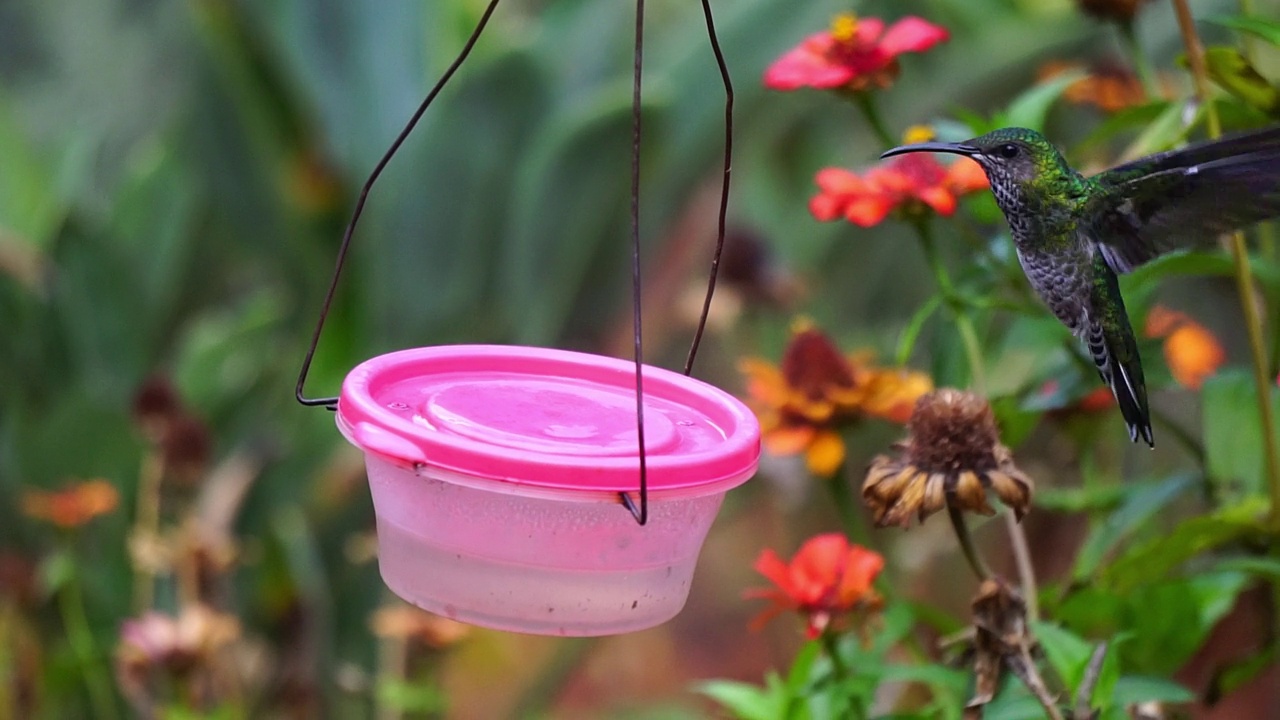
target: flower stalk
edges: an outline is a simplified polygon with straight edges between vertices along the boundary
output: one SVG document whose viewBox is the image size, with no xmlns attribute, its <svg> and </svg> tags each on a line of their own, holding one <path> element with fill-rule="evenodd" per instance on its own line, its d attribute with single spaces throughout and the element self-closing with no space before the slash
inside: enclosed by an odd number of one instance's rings
<svg viewBox="0 0 1280 720">
<path fill-rule="evenodd" d="M 85 601 L 77 567 L 72 567 L 70 574 L 58 594 L 59 608 L 69 643 L 84 672 L 84 681 L 89 694 L 95 717 L 105 720 L 116 720 L 119 716 L 109 676 L 104 668 L 85 608 Z M 72 548 L 66 547 L 63 552 L 69 562 L 73 556 Z"/>
<path fill-rule="evenodd" d="M 855 104 L 883 147 L 891 147 L 897 143 L 889 132 L 885 124 L 874 99 L 869 92 L 862 91 L 849 93 Z"/>
</svg>

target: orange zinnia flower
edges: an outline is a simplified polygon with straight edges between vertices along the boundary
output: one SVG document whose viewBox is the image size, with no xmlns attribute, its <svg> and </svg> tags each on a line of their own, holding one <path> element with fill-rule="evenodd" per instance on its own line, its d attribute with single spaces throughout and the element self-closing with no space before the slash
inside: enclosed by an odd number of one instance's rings
<svg viewBox="0 0 1280 720">
<path fill-rule="evenodd" d="M 927 375 L 903 370 L 874 368 L 865 363 L 865 356 L 844 357 L 827 336 L 802 319 L 795 324 L 791 338 L 778 367 L 762 359 L 743 359 L 739 365 L 747 380 L 747 392 L 760 420 L 763 444 L 768 451 L 777 455 L 805 454 L 808 469 L 817 476 L 829 477 L 837 471 L 845 458 L 845 446 L 838 429 L 863 417 L 877 417 L 901 423 L 906 421 L 917 398 L 933 388 Z"/>
<path fill-rule="evenodd" d="M 750 628 L 758 629 L 771 619 L 785 611 L 794 610 L 805 616 L 808 636 L 813 639 L 830 626 L 837 617 L 854 610 L 878 608 L 880 601 L 871 585 L 884 567 L 884 557 L 870 550 L 851 543 L 841 534 L 829 533 L 813 537 L 803 544 L 789 563 L 783 562 L 771 548 L 761 551 L 754 568 L 773 583 L 775 587 L 749 590 L 746 597 L 768 599 L 773 603 L 751 621 Z"/>
<path fill-rule="evenodd" d="M 1212 376 L 1225 361 L 1225 350 L 1211 332 L 1184 313 L 1157 306 L 1152 309 L 1148 316 L 1145 330 L 1147 337 L 1164 337 L 1164 355 L 1171 373 L 1177 382 L 1191 390 L 1198 390 L 1206 379 Z"/>
<path fill-rule="evenodd" d="M 897 76 L 899 69 L 897 57 L 906 52 L 922 52 L 949 38 L 948 30 L 917 17 L 905 17 L 886 29 L 884 22 L 876 18 L 858 18 L 852 13 L 836 16 L 830 30 L 810 35 L 797 47 L 787 52 L 770 66 L 764 74 L 764 86 L 777 90 L 791 90 L 803 87 L 848 91 L 857 91 L 888 87 Z"/>
<path fill-rule="evenodd" d="M 818 221 L 830 221 L 842 218 L 862 227 L 872 227 L 896 210 L 906 215 L 934 212 L 947 217 L 955 212 L 959 197 L 989 187 L 981 166 L 971 159 L 961 158 L 946 166 L 929 153 L 914 153 L 895 157 L 859 175 L 843 168 L 825 168 L 814 177 L 820 193 L 810 200 L 810 211 Z"/>
<path fill-rule="evenodd" d="M 25 491 L 22 501 L 23 512 L 29 517 L 49 522 L 65 529 L 80 527 L 100 515 L 110 513 L 118 505 L 119 495 L 114 486 L 106 480 L 96 479 L 73 484 L 60 491 L 49 491 L 34 489 Z"/>
</svg>

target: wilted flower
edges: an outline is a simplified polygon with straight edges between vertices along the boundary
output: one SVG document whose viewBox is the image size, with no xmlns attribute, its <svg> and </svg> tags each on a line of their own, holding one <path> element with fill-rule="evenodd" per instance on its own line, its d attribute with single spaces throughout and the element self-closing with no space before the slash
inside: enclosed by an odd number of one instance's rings
<svg viewBox="0 0 1280 720">
<path fill-rule="evenodd" d="M 24 514 L 31 518 L 49 522 L 63 529 L 77 528 L 86 524 L 96 517 L 112 512 L 118 504 L 119 494 L 111 483 L 102 478 L 72 484 L 59 491 L 48 491 L 36 489 L 27 490 L 22 497 L 22 509 Z"/>
<path fill-rule="evenodd" d="M 190 483 L 204 475 L 212 452 L 212 439 L 207 426 L 201 419 L 187 409 L 170 381 L 165 376 L 157 375 L 149 378 L 135 392 L 132 409 L 135 422 L 148 441 L 157 447 L 167 472 L 179 481 Z"/>
<path fill-rule="evenodd" d="M 433 614 L 412 606 L 401 604 L 378 609 L 370 618 L 370 626 L 374 635 L 380 638 L 417 642 L 431 648 L 438 649 L 450 646 L 465 638 L 471 632 L 471 626 L 445 617 Z"/>
<path fill-rule="evenodd" d="M 873 610 L 879 607 L 880 599 L 871 586 L 885 564 L 883 557 L 871 550 L 852 544 L 839 532 L 814 536 L 803 544 L 789 563 L 782 561 L 772 549 L 762 551 L 755 564 L 756 569 L 776 586 L 748 591 L 746 597 L 772 600 L 772 604 L 751 621 L 752 628 L 757 629 L 784 611 L 796 611 L 805 616 L 809 637 L 816 637 L 836 620 L 847 613 L 858 610 Z"/>
<path fill-rule="evenodd" d="M 1102 64 L 1088 69 L 1086 75 L 1067 86 L 1063 93 L 1065 99 L 1075 104 L 1092 105 L 1105 112 L 1112 113 L 1144 104 L 1147 99 L 1146 91 L 1138 77 L 1126 68 L 1116 64 Z M 1052 61 L 1042 66 L 1038 73 L 1039 79 L 1046 80 L 1073 70 L 1086 70 L 1083 65 L 1062 61 Z"/>
<path fill-rule="evenodd" d="M 806 320 L 799 320 L 795 325 L 780 365 L 775 366 L 761 359 L 744 359 L 739 365 L 747 380 L 747 390 L 761 423 L 763 443 L 767 450 L 778 455 L 805 454 L 808 468 L 817 476 L 830 476 L 840 467 L 845 455 L 844 443 L 837 430 L 867 415 L 904 423 L 916 399 L 933 387 L 928 377 L 920 373 L 871 367 L 860 357 L 844 357 L 828 337 Z"/>
<path fill-rule="evenodd" d="M 817 220 L 826 222 L 842 218 L 862 227 L 871 227 L 879 223 L 895 210 L 908 217 L 933 212 L 948 217 L 955 212 L 960 196 L 988 188 L 988 181 L 980 166 L 970 158 L 960 158 L 945 166 L 932 153 L 910 153 L 891 158 L 860 175 L 843 168 L 824 168 L 814 177 L 820 192 L 809 201 L 810 211 Z M 909 143 L 926 141 L 933 135 L 925 128 L 913 128 L 906 136 Z"/>
<path fill-rule="evenodd" d="M 1076 4 L 1082 12 L 1101 20 L 1108 20 L 1126 24 L 1131 23 L 1145 0 L 1076 0 Z"/>
<path fill-rule="evenodd" d="M 189 700 L 208 694 L 209 686 L 215 679 L 215 657 L 240 637 L 241 628 L 238 620 L 233 616 L 218 612 L 204 605 L 194 605 L 185 609 L 177 616 L 151 611 L 122 623 L 115 655 L 116 672 L 122 689 L 139 710 L 149 708 L 177 682 L 185 686 L 184 696 Z"/>
<path fill-rule="evenodd" d="M 991 701 L 997 692 L 1003 672 L 1009 669 L 1039 699 L 1052 703 L 1051 696 L 1037 670 L 1032 654 L 1035 642 L 1026 621 L 1027 606 L 1020 594 L 1000 578 L 984 580 L 972 603 L 974 635 L 974 653 L 975 695 L 966 705 L 970 708 L 979 708 Z"/>
<path fill-rule="evenodd" d="M 790 90 L 805 87 L 853 92 L 888 87 L 899 73 L 898 56 L 908 52 L 922 52 L 949 38 L 947 30 L 917 17 L 905 17 L 886 29 L 883 21 L 877 18 L 858 18 L 852 13 L 836 16 L 830 30 L 810 35 L 797 47 L 787 52 L 767 69 L 764 75 L 764 83 L 769 89 Z"/>
<path fill-rule="evenodd" d="M 1021 518 L 1029 507 L 1033 484 L 1014 464 L 1009 449 L 999 442 L 999 434 L 991 408 L 985 400 L 971 393 L 945 388 L 920 397 L 908 424 L 908 437 L 896 447 L 902 451 L 900 457 L 877 456 L 870 465 L 862 489 L 864 501 L 874 513 L 876 525 L 908 525 L 913 515 L 922 520 L 949 505 L 987 515 L 995 513 L 986 500 L 990 489 Z"/>
<path fill-rule="evenodd" d="M 1144 333 L 1149 337 L 1164 338 L 1164 356 L 1171 373 L 1177 382 L 1191 390 L 1198 390 L 1206 379 L 1212 376 L 1225 361 L 1225 350 L 1211 332 L 1184 313 L 1157 306 L 1149 312 Z"/>
</svg>

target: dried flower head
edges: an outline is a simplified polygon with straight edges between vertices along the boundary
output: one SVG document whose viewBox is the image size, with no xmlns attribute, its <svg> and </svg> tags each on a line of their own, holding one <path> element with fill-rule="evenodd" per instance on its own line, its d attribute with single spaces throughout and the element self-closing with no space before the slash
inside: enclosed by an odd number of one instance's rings
<svg viewBox="0 0 1280 720">
<path fill-rule="evenodd" d="M 1136 16 L 1141 6 L 1146 0 L 1076 0 L 1076 4 L 1082 12 L 1098 19 L 1112 21 L 1127 24 L 1132 22 Z"/>
<path fill-rule="evenodd" d="M 896 447 L 902 451 L 900 457 L 878 456 L 872 461 L 863 485 L 863 500 L 874 512 L 877 525 L 908 525 L 913 514 L 922 521 L 929 515 L 951 505 L 961 509 L 987 514 L 995 513 L 986 500 L 990 489 L 1021 518 L 1029 507 L 1033 484 L 1014 464 L 1009 449 L 999 442 L 999 433 L 990 405 L 976 394 L 945 388 L 920 397 L 908 424 L 908 438 Z"/>
<path fill-rule="evenodd" d="M 1076 105 L 1091 105 L 1109 114 L 1147 103 L 1147 92 L 1137 75 L 1121 64 L 1104 61 L 1087 67 L 1083 64 L 1058 60 L 1053 60 L 1041 66 L 1037 72 L 1038 79 L 1045 81 L 1068 72 L 1083 72 L 1084 76 L 1067 86 L 1063 93 L 1064 99 Z"/>
<path fill-rule="evenodd" d="M 416 642 L 434 649 L 441 649 L 455 644 L 468 636 L 471 631 L 471 626 L 448 618 L 430 613 L 409 605 L 394 605 L 378 609 L 370 618 L 370 626 L 374 635 L 380 638 Z"/>
<path fill-rule="evenodd" d="M 147 612 L 122 624 L 115 654 L 115 669 L 121 688 L 138 710 L 145 710 L 166 700 L 166 695 L 180 688 L 185 697 L 198 703 L 212 694 L 209 690 L 220 672 L 216 658 L 242 635 L 238 619 L 203 605 L 186 607 L 177 617 L 153 611 Z"/>
<path fill-rule="evenodd" d="M 146 379 L 134 394 L 132 409 L 133 418 L 144 435 L 152 442 L 159 442 L 174 417 L 183 413 L 182 403 L 177 392 L 167 377 L 160 375 L 156 375 Z"/>
</svg>

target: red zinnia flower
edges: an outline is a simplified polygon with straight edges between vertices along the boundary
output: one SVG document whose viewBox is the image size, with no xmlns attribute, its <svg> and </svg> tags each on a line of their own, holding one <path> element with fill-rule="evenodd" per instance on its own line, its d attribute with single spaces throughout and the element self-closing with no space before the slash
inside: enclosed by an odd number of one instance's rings
<svg viewBox="0 0 1280 720">
<path fill-rule="evenodd" d="M 752 629 L 757 629 L 769 620 L 786 610 L 794 610 L 806 616 L 808 637 L 814 638 L 829 626 L 835 617 L 856 609 L 875 609 L 881 602 L 871 586 L 885 564 L 882 555 L 857 545 L 851 545 L 842 534 L 829 533 L 813 537 L 802 545 L 789 564 L 782 561 L 772 549 L 764 549 L 757 560 L 754 568 L 777 586 L 748 591 L 747 597 L 769 599 L 773 603 L 751 622 Z"/>
<path fill-rule="evenodd" d="M 843 218 L 862 227 L 873 227 L 895 210 L 910 214 L 932 211 L 947 217 L 955 212 L 959 197 L 989 187 L 981 166 L 971 159 L 962 158 L 949 165 L 943 165 L 930 154 L 914 153 L 896 157 L 859 175 L 843 168 L 827 168 L 819 171 L 815 179 L 820 193 L 810 200 L 810 211 L 820 222 Z"/>
<path fill-rule="evenodd" d="M 899 70 L 897 56 L 907 52 L 921 52 L 949 38 L 948 30 L 917 17 L 905 17 L 886 29 L 883 21 L 877 18 L 858 19 L 852 13 L 835 17 L 830 30 L 810 35 L 797 47 L 784 54 L 765 71 L 764 80 L 766 87 L 777 90 L 791 90 L 802 87 L 855 91 L 889 87 Z"/>
</svg>

